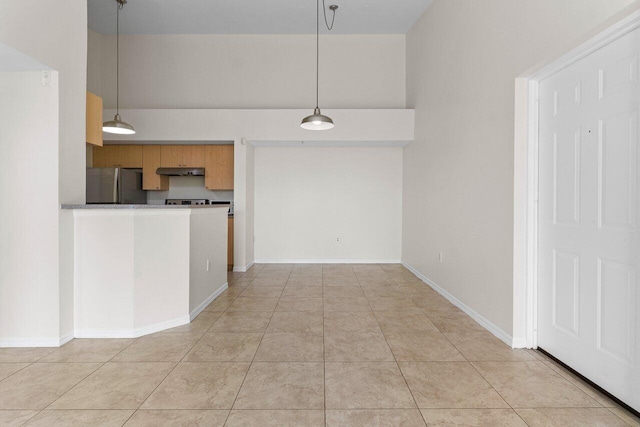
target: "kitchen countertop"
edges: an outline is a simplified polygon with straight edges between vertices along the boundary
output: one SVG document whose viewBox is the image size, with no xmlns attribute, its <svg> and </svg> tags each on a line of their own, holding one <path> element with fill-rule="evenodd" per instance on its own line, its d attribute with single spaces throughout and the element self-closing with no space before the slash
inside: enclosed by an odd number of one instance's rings
<svg viewBox="0 0 640 427">
<path fill-rule="evenodd" d="M 166 205 L 134 204 L 62 204 L 60 208 L 65 209 L 110 210 L 118 210 L 135 209 L 139 210 L 150 209 L 196 209 L 219 208 L 229 209 L 229 205 Z"/>
</svg>

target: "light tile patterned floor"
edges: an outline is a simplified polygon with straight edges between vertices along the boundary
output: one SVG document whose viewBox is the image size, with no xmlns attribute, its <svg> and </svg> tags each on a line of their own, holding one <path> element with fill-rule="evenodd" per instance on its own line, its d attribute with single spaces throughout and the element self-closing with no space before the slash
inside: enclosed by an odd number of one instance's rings
<svg viewBox="0 0 640 427">
<path fill-rule="evenodd" d="M 640 426 L 639 420 L 537 351 L 512 350 L 399 265 L 257 265 L 245 274 L 229 274 L 230 287 L 190 324 L 134 340 L 77 339 L 58 349 L 0 349 L 0 426 L 38 425 L 51 426 L 332 426 Z"/>
</svg>

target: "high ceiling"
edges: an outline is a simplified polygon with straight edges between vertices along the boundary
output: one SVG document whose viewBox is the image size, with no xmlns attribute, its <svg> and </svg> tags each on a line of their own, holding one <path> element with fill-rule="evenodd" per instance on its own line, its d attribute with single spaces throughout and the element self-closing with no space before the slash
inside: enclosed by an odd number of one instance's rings
<svg viewBox="0 0 640 427">
<path fill-rule="evenodd" d="M 120 30 L 122 34 L 296 34 L 315 33 L 315 20 L 316 2 L 312 0 L 128 0 L 120 17 Z M 422 14 L 432 0 L 325 0 L 329 22 L 332 15 L 328 8 L 333 4 L 339 5 L 333 34 L 405 34 Z M 88 20 L 90 29 L 103 34 L 115 34 L 116 20 L 116 0 L 88 0 Z M 320 31 L 327 32 L 322 23 Z"/>
</svg>

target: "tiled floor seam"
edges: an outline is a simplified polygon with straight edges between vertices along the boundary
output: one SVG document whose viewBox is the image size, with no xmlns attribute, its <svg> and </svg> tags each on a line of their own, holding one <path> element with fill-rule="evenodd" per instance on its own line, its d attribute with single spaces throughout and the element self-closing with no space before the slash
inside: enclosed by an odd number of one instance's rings
<svg viewBox="0 0 640 427">
<path fill-rule="evenodd" d="M 282 297 L 282 292 L 279 297 L 275 307 L 263 332 L 259 343 L 254 354 L 247 370 L 245 374 L 242 382 L 236 394 L 226 419 L 224 425 L 226 425 L 233 410 L 235 406 L 239 395 L 250 372 L 263 340 L 275 313 L 275 311 Z M 285 282 L 285 288 L 288 281 L 291 275 L 291 270 Z M 249 283 L 248 287 L 255 278 L 255 276 Z"/>
<path fill-rule="evenodd" d="M 635 426 L 632 424 L 623 418 L 616 412 L 611 409 L 613 408 L 605 407 L 605 409 L 607 409 L 609 413 L 611 413 L 617 417 L 621 420 L 626 424 L 631 427 Z"/>
<path fill-rule="evenodd" d="M 411 389 L 405 376 L 391 347 L 388 342 L 387 337 L 382 332 L 382 335 L 393 357 L 399 372 L 403 378 L 405 384 L 414 402 L 415 406 L 420 414 L 421 420 L 422 418 L 425 423 L 427 426 L 427 422 L 419 408 L 418 403 Z M 373 309 L 371 306 L 369 299 L 365 292 L 365 297 L 373 313 Z M 378 322 L 378 327 L 382 330 L 378 321 L 376 317 L 376 322 Z M 359 278 L 358 281 L 360 284 Z"/>
<path fill-rule="evenodd" d="M 181 358 L 174 366 L 169 372 L 156 386 L 147 396 L 142 402 L 135 410 L 131 417 L 140 409 L 149 398 L 164 382 L 179 365 L 180 363 L 193 348 L 202 338 L 201 336 L 184 354 Z"/>
<path fill-rule="evenodd" d="M 149 398 L 171 374 L 178 366 L 195 346 L 202 340 L 207 332 L 213 327 L 214 322 L 189 349 L 185 353 L 182 357 L 162 380 L 158 384 L 144 400 L 134 411 L 123 425 L 125 425 L 140 409 Z M 223 315 L 228 309 L 230 305 L 222 311 Z M 238 297 L 236 296 L 232 298 L 232 303 Z M 212 301 L 210 304 L 214 302 Z M 206 309 L 202 311 L 206 311 Z M 226 418 L 225 421 L 226 424 Z"/>
<path fill-rule="evenodd" d="M 460 350 L 449 338 L 445 333 L 440 332 L 445 338 L 461 355 L 485 381 L 498 395 L 509 407 L 509 409 L 513 412 L 528 426 L 529 425 L 504 397 L 479 371 L 477 368 Z"/>
<path fill-rule="evenodd" d="M 71 387 L 67 389 L 64 393 L 59 396 L 53 401 L 48 405 L 39 412 L 41 412 L 48 409 L 49 408 L 57 401 L 76 387 L 90 376 L 103 367 L 107 362 L 103 362 L 95 369 L 89 373 L 81 379 Z M 81 362 L 76 362 L 79 363 L 83 363 Z"/>
<path fill-rule="evenodd" d="M 326 354 L 325 331 L 325 321 L 324 298 L 324 265 L 321 264 L 321 275 L 322 295 L 322 299 L 323 307 L 322 312 L 323 332 L 323 419 L 325 427 L 327 426 L 327 420 L 326 389 Z"/>
</svg>

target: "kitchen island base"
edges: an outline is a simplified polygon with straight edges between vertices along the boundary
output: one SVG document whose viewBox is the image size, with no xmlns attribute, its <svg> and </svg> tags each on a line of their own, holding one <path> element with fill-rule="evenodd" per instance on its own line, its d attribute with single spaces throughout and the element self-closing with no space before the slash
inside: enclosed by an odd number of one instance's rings
<svg viewBox="0 0 640 427">
<path fill-rule="evenodd" d="M 123 208 L 80 208 L 74 207 L 74 247 L 75 273 L 74 294 L 75 338 L 133 338 L 186 324 L 227 288 L 227 207 L 167 209 Z"/>
</svg>

